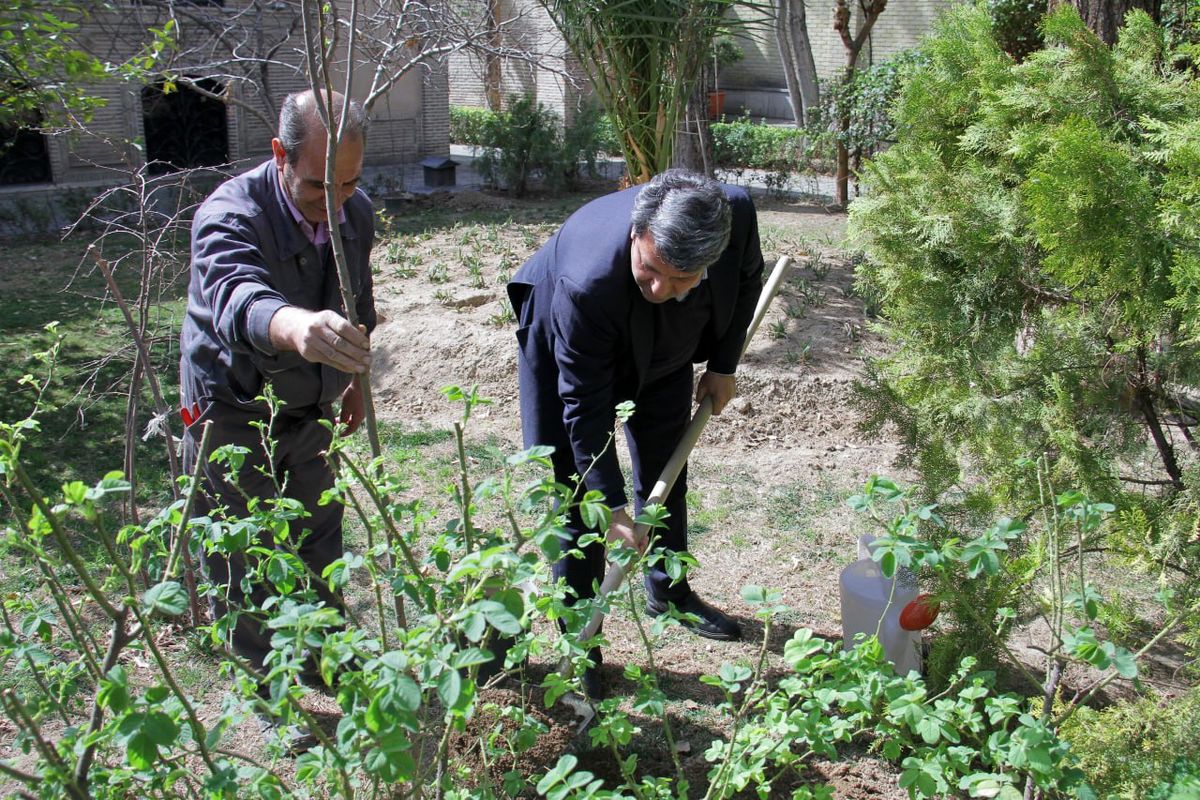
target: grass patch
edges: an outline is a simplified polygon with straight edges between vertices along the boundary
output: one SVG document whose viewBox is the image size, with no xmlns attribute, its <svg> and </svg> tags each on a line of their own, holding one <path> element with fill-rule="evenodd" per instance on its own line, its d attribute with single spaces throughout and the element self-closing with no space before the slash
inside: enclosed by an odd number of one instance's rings
<svg viewBox="0 0 1200 800">
<path fill-rule="evenodd" d="M 48 366 L 37 356 L 60 342 L 51 382 L 41 398 L 40 433 L 35 443 L 23 451 L 24 464 L 38 488 L 50 493 L 66 481 L 79 480 L 91 484 L 106 472 L 122 467 L 126 428 L 125 415 L 131 368 L 136 356 L 120 309 L 105 300 L 105 288 L 100 275 L 80 269 L 83 242 L 37 242 L 8 244 L 6 266 L 0 267 L 0 291 L 6 299 L 0 310 L 0 328 L 6 332 L 0 344 L 0 420 L 11 422 L 26 418 L 38 401 L 37 387 L 21 381 L 28 374 L 41 382 L 48 373 Z M 185 285 L 173 285 L 148 321 L 159 381 L 171 407 L 177 404 L 178 351 L 176 341 L 185 306 Z M 139 502 L 157 502 L 168 497 L 164 439 L 155 436 L 144 442 L 139 435 L 137 447 Z M 143 389 L 136 426 L 138 434 L 151 416 L 152 403 L 148 389 Z M 126 296 L 137 297 L 136 276 L 118 279 Z M 44 328 L 51 321 L 58 321 L 56 335 Z"/>
<path fill-rule="evenodd" d="M 840 505 L 848 493 L 834 487 L 828 479 L 822 479 L 817 486 L 807 483 L 794 483 L 777 490 L 769 496 L 767 504 L 768 523 L 773 529 L 795 531 L 809 529 L 813 520 Z"/>
</svg>

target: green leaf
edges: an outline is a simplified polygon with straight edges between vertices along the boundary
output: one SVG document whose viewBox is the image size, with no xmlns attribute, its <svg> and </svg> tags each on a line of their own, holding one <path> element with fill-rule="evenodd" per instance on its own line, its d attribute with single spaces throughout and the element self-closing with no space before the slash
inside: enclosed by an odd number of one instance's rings
<svg viewBox="0 0 1200 800">
<path fill-rule="evenodd" d="M 594 490 L 586 493 L 580 502 L 579 511 L 584 522 L 589 530 L 602 532 L 606 531 L 611 523 L 611 511 L 604 502 L 604 497 L 602 493 Z"/>
<path fill-rule="evenodd" d="M 538 783 L 536 789 L 538 793 L 544 795 L 551 789 L 561 782 L 574 770 L 578 763 L 578 759 L 574 755 L 564 754 L 555 765 Z"/>
<path fill-rule="evenodd" d="M 408 712 L 415 712 L 421 706 L 421 689 L 413 679 L 406 675 L 398 675 L 395 681 L 393 692 L 399 706 Z"/>
<path fill-rule="evenodd" d="M 445 709 L 453 709 L 458 702 L 462 691 L 462 679 L 460 673 L 453 669 L 447 669 L 439 677 L 437 685 L 437 693 Z"/>
<path fill-rule="evenodd" d="M 162 712 L 151 712 L 146 716 L 141 729 L 143 734 L 156 745 L 167 748 L 174 744 L 179 732 L 179 728 L 176 722 L 169 716 Z"/>
<path fill-rule="evenodd" d="M 156 760 L 158 754 L 157 747 L 145 733 L 137 733 L 126 742 L 126 752 L 129 763 L 135 770 L 146 770 L 152 767 Z"/>
<path fill-rule="evenodd" d="M 106 708 L 115 713 L 120 713 L 128 707 L 130 700 L 128 685 L 128 678 L 125 668 L 118 664 L 113 667 L 101 681 L 97 693 L 97 702 L 101 707 Z"/>
<path fill-rule="evenodd" d="M 182 585 L 175 581 L 164 581 L 148 589 L 142 599 L 143 608 L 149 613 L 172 617 L 182 614 L 188 607 L 188 595 Z"/>
<path fill-rule="evenodd" d="M 752 585 L 747 585 L 742 588 L 741 593 L 742 598 L 749 604 L 756 605 L 766 603 L 766 592 L 763 587 Z"/>
<path fill-rule="evenodd" d="M 1116 647 L 1111 660 L 1113 665 L 1121 676 L 1128 679 L 1133 679 L 1137 677 L 1139 672 L 1136 656 L 1124 647 Z"/>
</svg>

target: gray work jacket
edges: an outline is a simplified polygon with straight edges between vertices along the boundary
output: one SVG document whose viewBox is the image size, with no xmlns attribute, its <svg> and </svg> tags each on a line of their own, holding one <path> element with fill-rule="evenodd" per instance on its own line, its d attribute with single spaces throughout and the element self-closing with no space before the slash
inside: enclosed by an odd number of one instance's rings
<svg viewBox="0 0 1200 800">
<path fill-rule="evenodd" d="M 256 400 L 268 380 L 284 405 L 284 415 L 311 417 L 340 397 L 353 376 L 328 366 L 309 363 L 294 352 L 278 352 L 271 344 L 267 330 L 271 317 L 282 305 L 344 313 L 330 245 L 319 249 L 310 242 L 288 210 L 273 160 L 222 184 L 198 209 L 192 225 L 191 268 L 187 310 L 181 334 L 181 392 L 185 407 L 198 402 L 206 418 L 215 414 L 261 418 L 267 414 L 264 402 Z M 376 323 L 369 258 L 374 238 L 372 203 L 360 189 L 344 205 L 346 220 L 339 226 L 360 322 L 372 330 Z"/>
</svg>

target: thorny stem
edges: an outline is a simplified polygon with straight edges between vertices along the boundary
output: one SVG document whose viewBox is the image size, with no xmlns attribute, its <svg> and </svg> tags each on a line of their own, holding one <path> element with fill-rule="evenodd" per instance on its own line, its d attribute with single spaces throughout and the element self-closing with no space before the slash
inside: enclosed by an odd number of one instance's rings
<svg viewBox="0 0 1200 800">
<path fill-rule="evenodd" d="M 280 775 L 261 762 L 255 759 L 251 756 L 241 752 L 218 747 L 214 748 L 213 752 L 234 759 L 243 761 L 259 769 L 277 779 L 281 785 L 286 783 Z"/>
<path fill-rule="evenodd" d="M 114 667 L 121 652 L 131 640 L 127 630 L 127 615 L 124 615 L 114 621 L 109 643 L 109 647 L 101 667 L 102 675 L 106 675 Z M 79 756 L 74 773 L 74 780 L 81 787 L 87 787 L 89 780 L 88 776 L 99 741 L 94 739 Z M 99 701 L 100 693 L 98 685 L 93 698 L 88 730 L 90 735 L 85 738 L 85 742 L 101 729 L 105 710 Z"/>
<path fill-rule="evenodd" d="M 171 666 L 158 647 L 154 635 L 154 631 L 135 602 L 126 606 L 121 613 L 123 617 L 126 609 L 132 612 L 140 627 L 138 632 L 157 663 L 163 679 L 180 702 L 188 718 L 199 754 L 211 772 L 216 773 L 217 768 L 205 743 L 205 731 L 192 704 L 177 682 Z M 101 542 L 117 570 L 125 581 L 130 596 L 136 598 L 138 593 L 135 578 L 124 563 L 97 517 L 93 517 L 92 521 Z"/>
<path fill-rule="evenodd" d="M 389 542 L 389 549 L 393 551 L 398 547 L 414 576 L 421 574 L 420 566 L 391 519 L 386 504 L 380 495 L 378 489 L 350 459 L 345 459 L 346 464 L 371 498 L 385 524 L 385 529 Z M 400 598 L 397 594 L 397 612 L 401 627 L 407 627 Z"/>
<path fill-rule="evenodd" d="M 1085 705 L 1096 693 L 1119 677 L 1119 673 L 1114 670 L 1094 683 L 1094 685 L 1077 696 L 1063 713 L 1052 723 L 1057 727 L 1067 720 L 1080 706 Z M 1184 614 L 1176 614 L 1157 634 L 1133 655 L 1134 659 L 1139 659 L 1159 642 L 1165 636 L 1173 630 L 1183 618 Z"/>
<path fill-rule="evenodd" d="M 39 544 L 37 546 L 21 539 L 16 539 L 15 543 L 29 553 L 46 580 L 52 598 L 61 614 L 73 638 L 80 647 L 89 670 L 98 681 L 100 677 L 95 654 L 99 652 L 99 646 L 76 611 L 68 595 L 53 570 L 48 567 L 46 554 Z M 29 528 L 28 520 L 22 512 L 20 506 L 6 484 L 0 481 L 0 496 L 8 502 L 11 512 L 20 526 L 25 529 Z"/>
<path fill-rule="evenodd" d="M 646 630 L 633 588 L 633 581 L 627 581 L 626 588 L 626 594 L 631 612 L 653 677 L 655 688 L 658 688 L 657 676 L 658 670 L 654 656 L 654 647 Z M 686 777 L 684 773 L 668 715 L 664 706 L 661 720 L 663 731 L 671 756 L 678 780 L 685 781 Z M 646 544 L 648 553 L 656 542 L 651 541 Z M 639 564 L 645 558 L 638 559 Z"/>
<path fill-rule="evenodd" d="M 178 528 L 175 532 L 172 541 L 173 546 L 168 561 L 166 577 L 174 576 L 177 566 L 177 562 L 181 555 L 184 563 L 184 575 L 189 597 L 189 602 L 193 626 L 199 626 L 201 614 L 196 586 L 194 566 L 191 561 L 189 544 L 190 534 L 190 521 L 200 481 L 200 477 L 211 437 L 211 422 L 205 421 L 203 425 L 195 464 L 193 468 Z"/>
<path fill-rule="evenodd" d="M 465 449 L 463 426 L 461 422 L 455 421 L 454 428 L 460 471 L 462 518 L 463 532 L 467 550 L 470 551 L 474 549 L 471 514 L 472 496 L 468 473 L 468 467 Z"/>
<path fill-rule="evenodd" d="M 51 596 L 63 617 L 65 623 L 74 640 L 79 646 L 89 670 L 97 680 L 101 677 L 97 661 L 99 646 L 86 624 L 82 619 L 54 571 L 50 569 L 44 559 L 44 553 L 39 552 L 34 558 L 47 583 Z"/>
<path fill-rule="evenodd" d="M 9 777 L 27 784 L 35 784 L 41 782 L 41 777 L 34 774 L 25 772 L 10 766 L 2 761 L 0 761 L 0 773 Z M 29 795 L 22 795 L 28 798 Z"/>
<path fill-rule="evenodd" d="M 308 730 L 329 754 L 340 754 L 339 750 L 313 716 L 290 692 L 284 692 L 284 699 L 300 717 Z M 241 658 L 227 648 L 225 655 L 236 668 L 257 684 L 261 676 Z M 336 767 L 344 795 L 348 800 L 354 796 L 350 779 L 343 765 L 338 758 Z M 256 697 L 255 701 L 270 710 L 269 704 L 261 698 Z"/>
<path fill-rule="evenodd" d="M 379 620 L 382 650 L 385 652 L 390 650 L 385 607 L 378 572 L 378 567 L 375 561 L 375 529 L 358 499 L 350 490 L 346 494 L 357 515 L 362 522 L 367 536 L 367 545 L 370 556 L 368 571 L 371 578 Z"/>
<path fill-rule="evenodd" d="M 447 722 L 444 726 L 443 734 L 439 744 L 436 758 L 437 770 L 437 776 L 435 792 L 435 800 L 441 800 L 444 796 L 443 779 L 448 761 L 448 756 L 449 740 L 453 730 L 453 725 Z"/>
<path fill-rule="evenodd" d="M 94 244 L 89 246 L 89 252 L 103 275 L 110 291 L 123 315 L 136 348 L 156 406 L 156 411 L 162 418 L 168 457 L 168 462 L 172 479 L 171 484 L 173 494 L 178 500 L 178 488 L 175 480 L 180 476 L 180 469 L 174 449 L 174 444 L 170 420 L 170 413 L 159 384 L 156 372 L 154 371 L 144 339 L 139 331 L 126 302 L 112 274 L 111 269 Z"/>
<path fill-rule="evenodd" d="M 721 766 L 716 779 L 712 781 L 705 795 L 705 800 L 714 796 L 713 792 L 722 787 L 727 779 L 727 773 L 732 768 L 733 754 L 738 732 L 743 721 L 757 697 L 757 690 L 762 682 L 771 629 L 771 621 L 769 617 L 764 623 L 763 638 L 753 680 L 746 690 L 742 702 L 732 723 L 730 738 L 730 749 L 729 756 Z"/>
<path fill-rule="evenodd" d="M 77 553 L 67 534 L 63 529 L 57 515 L 52 511 L 32 483 L 19 460 L 14 459 L 11 463 L 12 473 L 42 514 L 63 554 L 87 589 L 89 593 L 110 619 L 117 619 L 122 614 L 110 602 L 94 579 L 89 570 Z"/>
<path fill-rule="evenodd" d="M 140 516 L 136 499 L 137 490 L 136 471 L 136 440 L 133 432 L 136 426 L 138 403 L 142 378 L 142 362 L 140 358 L 135 361 L 126 400 L 124 471 L 130 484 L 130 492 L 128 498 L 128 506 L 130 518 L 134 524 L 140 524 Z"/>
</svg>

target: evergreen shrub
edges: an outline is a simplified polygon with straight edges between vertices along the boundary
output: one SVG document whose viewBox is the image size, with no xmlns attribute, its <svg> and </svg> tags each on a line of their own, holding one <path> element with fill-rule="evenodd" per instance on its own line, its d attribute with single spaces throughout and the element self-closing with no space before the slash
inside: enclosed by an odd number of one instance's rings
<svg viewBox="0 0 1200 800">
<path fill-rule="evenodd" d="M 615 151 L 617 145 L 611 122 L 593 104 L 584 105 L 577 113 L 571 125 L 564 127 L 558 114 L 539 103 L 529 94 L 509 98 L 507 110 L 498 113 L 485 109 L 458 107 L 451 108 L 451 140 L 457 143 L 469 144 L 482 149 L 479 162 L 480 171 L 491 185 L 522 195 L 536 182 L 551 191 L 575 187 L 584 176 L 597 174 L 597 159 L 600 154 Z"/>
<path fill-rule="evenodd" d="M 1081 708 L 1059 732 L 1070 744 L 1098 797 L 1116 800 L 1133 800 L 1154 795 L 1156 787 L 1179 783 L 1190 772 L 1192 779 L 1200 777 L 1200 743 L 1195 735 L 1200 729 L 1200 689 L 1193 689 L 1180 697 L 1172 699 L 1153 697 L 1139 698 L 1101 710 Z M 1168 792 L 1159 792 L 1162 798 L 1174 797 Z"/>
<path fill-rule="evenodd" d="M 865 254 L 857 276 L 864 293 L 879 299 L 882 333 L 894 346 L 872 362 L 858 393 L 870 431 L 886 426 L 900 433 L 927 498 L 958 498 L 946 515 L 980 516 L 998 509 L 1026 519 L 1050 487 L 1076 486 L 1087 496 L 1112 499 L 1116 513 L 1077 544 L 1080 552 L 1104 554 L 1109 573 L 1150 571 L 1163 590 L 1142 612 L 1152 618 L 1167 604 L 1185 612 L 1176 641 L 1195 650 L 1200 643 L 1200 541 L 1197 536 L 1200 497 L 1194 429 L 1200 413 L 1200 233 L 1200 89 L 1196 62 L 1170 46 L 1165 32 L 1143 13 L 1131 12 L 1115 48 L 1102 44 L 1071 7 L 1059 7 L 1041 25 L 1046 46 L 1018 64 L 1002 47 L 986 8 L 960 5 L 943 15 L 892 105 L 895 142 L 864 169 L 865 194 L 850 209 L 850 232 Z M 1037 611 L 1041 588 L 1031 580 L 1046 555 L 1043 541 L 1031 535 L 1011 544 L 1020 559 L 996 583 L 941 587 L 972 609 L 1004 608 L 1016 597 L 1017 620 Z M 964 637 L 957 650 L 940 655 L 949 664 L 974 645 Z M 1044 464 L 1035 481 L 1030 458 Z"/>
</svg>

